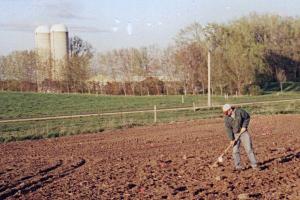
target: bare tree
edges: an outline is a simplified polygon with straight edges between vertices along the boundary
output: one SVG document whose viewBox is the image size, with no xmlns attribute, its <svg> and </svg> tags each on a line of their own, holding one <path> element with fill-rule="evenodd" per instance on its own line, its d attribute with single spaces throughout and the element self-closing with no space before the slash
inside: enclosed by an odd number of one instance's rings
<svg viewBox="0 0 300 200">
<path fill-rule="evenodd" d="M 2 77 L 5 81 L 14 81 L 18 86 L 18 90 L 22 91 L 26 88 L 23 87 L 27 84 L 35 82 L 36 78 L 36 71 L 35 52 L 31 51 L 16 51 L 3 58 L 2 56 L 1 67 L 1 71 L 3 72 Z M 15 89 L 17 89 L 17 86 L 15 86 Z"/>
<path fill-rule="evenodd" d="M 70 38 L 70 57 L 67 65 L 65 66 L 64 71 L 64 77 L 63 79 L 67 82 L 68 86 L 68 88 L 73 87 L 75 90 L 80 89 L 82 93 L 85 89 L 85 84 L 88 79 L 89 79 L 91 74 L 90 72 L 91 68 L 90 64 L 94 54 L 93 47 L 87 42 L 83 40 L 77 36 L 73 36 L 75 37 Z"/>
<path fill-rule="evenodd" d="M 175 55 L 174 57 L 175 51 L 175 47 L 171 47 L 171 46 L 164 50 L 161 56 L 160 65 L 161 74 L 166 78 L 164 78 L 166 94 L 170 94 L 170 90 L 173 90 L 172 94 L 177 94 L 179 93 L 177 85 L 177 81 L 178 83 L 180 79 L 180 73 L 181 71 L 175 63 Z"/>
<path fill-rule="evenodd" d="M 0 56 L 0 75 L 1 89 L 3 92 L 4 88 L 4 83 L 6 79 L 5 68 L 5 56 Z"/>
<path fill-rule="evenodd" d="M 284 70 L 282 69 L 280 69 L 276 71 L 276 77 L 280 84 L 281 94 L 283 91 L 283 83 L 286 82 L 286 78 L 287 80 L 286 75 L 286 74 Z"/>
<path fill-rule="evenodd" d="M 207 53 L 207 49 L 205 43 L 205 29 L 198 23 L 194 23 L 189 26 L 181 30 L 177 36 L 175 41 L 177 46 L 176 54 L 176 58 L 177 64 L 185 68 L 183 72 L 185 72 L 184 79 L 184 84 L 185 92 L 188 86 L 193 94 L 195 94 L 200 86 L 204 94 L 205 89 L 205 85 L 207 82 L 207 64 L 206 66 L 207 59 L 206 57 Z"/>
</svg>

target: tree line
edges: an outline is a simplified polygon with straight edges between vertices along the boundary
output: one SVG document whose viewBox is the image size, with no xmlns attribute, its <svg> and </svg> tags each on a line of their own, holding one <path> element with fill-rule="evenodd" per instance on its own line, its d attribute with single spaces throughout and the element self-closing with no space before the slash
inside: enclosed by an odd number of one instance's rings
<svg viewBox="0 0 300 200">
<path fill-rule="evenodd" d="M 41 65 L 34 51 L 17 51 L 5 56 L 0 56 L 0 90 L 34 91 L 73 92 L 125 95 L 196 94 L 207 92 L 207 55 L 210 50 L 212 70 L 211 86 L 213 94 L 240 94 L 259 93 L 267 82 L 279 82 L 281 86 L 284 81 L 300 82 L 300 19 L 296 17 L 284 17 L 277 15 L 262 15 L 252 14 L 223 24 L 217 23 L 210 23 L 204 26 L 196 22 L 184 28 L 178 32 L 173 43 L 169 47 L 162 49 L 153 46 L 137 48 L 123 48 L 97 54 L 89 43 L 76 36 L 70 39 L 70 59 L 63 69 L 63 80 L 55 81 L 46 76 L 39 82 Z"/>
</svg>

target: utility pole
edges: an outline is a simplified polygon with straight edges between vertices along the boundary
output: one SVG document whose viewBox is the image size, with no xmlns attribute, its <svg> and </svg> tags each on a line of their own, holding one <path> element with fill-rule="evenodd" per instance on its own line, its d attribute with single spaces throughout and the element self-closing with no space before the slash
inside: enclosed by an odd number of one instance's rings
<svg viewBox="0 0 300 200">
<path fill-rule="evenodd" d="M 209 48 L 208 53 L 208 107 L 211 107 L 211 59 L 210 57 L 211 51 Z"/>
</svg>

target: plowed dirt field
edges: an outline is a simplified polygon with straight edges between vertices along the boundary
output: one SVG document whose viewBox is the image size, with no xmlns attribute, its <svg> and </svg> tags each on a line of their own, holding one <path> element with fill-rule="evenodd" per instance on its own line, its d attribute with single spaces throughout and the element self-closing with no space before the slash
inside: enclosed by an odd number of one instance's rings
<svg viewBox="0 0 300 200">
<path fill-rule="evenodd" d="M 0 145 L 0 199 L 146 199 L 273 199 L 300 199 L 300 115 L 278 115 L 276 116 L 253 116 L 249 129 L 258 161 L 264 165 L 262 170 L 252 170 L 249 166 L 249 162 L 243 149 L 241 150 L 243 163 L 246 169 L 240 172 L 234 172 L 231 153 L 226 156 L 223 165 L 213 169 L 209 167 L 226 147 L 229 142 L 225 133 L 222 119 L 201 120 L 141 127 L 108 131 L 96 134 L 91 134 L 33 141 L 15 142 Z"/>
</svg>

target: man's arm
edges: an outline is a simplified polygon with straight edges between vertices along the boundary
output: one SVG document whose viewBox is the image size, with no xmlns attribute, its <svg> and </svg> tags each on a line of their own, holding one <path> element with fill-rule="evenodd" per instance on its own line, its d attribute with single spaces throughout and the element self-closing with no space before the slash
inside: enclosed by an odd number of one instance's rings
<svg viewBox="0 0 300 200">
<path fill-rule="evenodd" d="M 230 125 L 227 119 L 225 117 L 225 129 L 229 139 L 233 141 L 234 139 L 234 134 Z"/>
<path fill-rule="evenodd" d="M 242 133 L 243 131 L 243 130 L 247 130 L 248 126 L 250 122 L 250 116 L 246 111 L 242 110 L 241 115 L 241 116 L 243 120 L 242 127 Z"/>
</svg>

